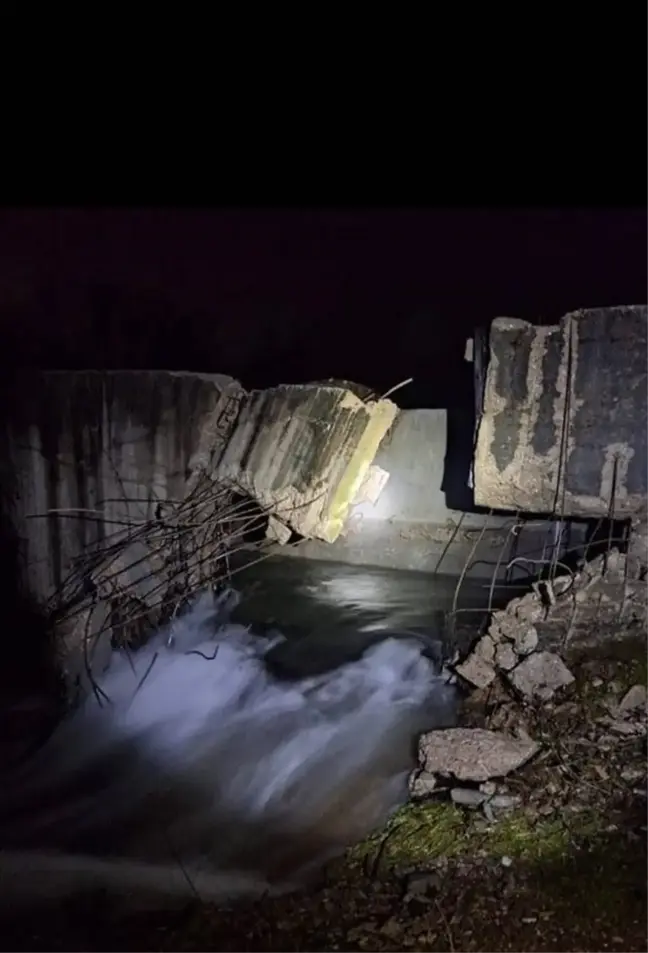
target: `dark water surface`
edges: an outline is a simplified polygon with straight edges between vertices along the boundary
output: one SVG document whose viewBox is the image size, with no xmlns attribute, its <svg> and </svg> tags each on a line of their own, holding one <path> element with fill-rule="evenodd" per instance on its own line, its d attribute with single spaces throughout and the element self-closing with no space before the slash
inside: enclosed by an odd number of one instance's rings
<svg viewBox="0 0 648 953">
<path fill-rule="evenodd" d="M 475 637 L 487 613 L 490 598 L 494 607 L 503 605 L 520 592 L 519 588 L 495 587 L 491 596 L 489 584 L 481 580 L 460 580 L 456 577 L 348 565 L 341 563 L 303 560 L 289 556 L 283 557 L 273 556 L 235 573 L 233 583 L 243 596 L 233 621 L 263 628 L 274 625 L 290 639 L 307 638 L 311 644 L 335 646 L 335 655 L 344 661 L 344 644 L 348 647 L 349 657 L 353 657 L 356 646 L 365 643 L 365 633 L 416 631 L 427 632 L 444 641 L 448 655 Z M 454 607 L 457 588 L 455 625 L 449 617 Z"/>
</svg>

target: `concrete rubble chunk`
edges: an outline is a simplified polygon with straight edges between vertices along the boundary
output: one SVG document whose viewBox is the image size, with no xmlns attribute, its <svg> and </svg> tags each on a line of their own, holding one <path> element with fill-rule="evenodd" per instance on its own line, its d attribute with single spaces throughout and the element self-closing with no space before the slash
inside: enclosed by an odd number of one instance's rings
<svg viewBox="0 0 648 953">
<path fill-rule="evenodd" d="M 496 671 L 494 666 L 495 654 L 495 645 L 490 635 L 485 635 L 477 644 L 475 648 L 465 661 L 456 667 L 456 672 L 467 681 L 479 688 L 485 688 L 496 678 Z"/>
<path fill-rule="evenodd" d="M 516 632 L 519 627 L 519 622 L 514 613 L 506 610 L 498 610 L 494 615 L 489 630 L 489 634 L 493 641 L 497 643 L 503 639 L 513 641 L 515 637 Z"/>
<path fill-rule="evenodd" d="M 574 677 L 562 660 L 557 654 L 549 652 L 537 652 L 526 657 L 508 676 L 512 684 L 523 696 L 544 701 L 550 700 L 558 690 L 574 682 Z"/>
<path fill-rule="evenodd" d="M 266 531 L 266 537 L 269 541 L 276 542 L 282 545 L 288 542 L 291 536 L 291 529 L 273 515 L 269 515 Z"/>
<path fill-rule="evenodd" d="M 626 556 L 618 551 L 617 549 L 612 549 L 604 559 L 603 563 L 606 573 L 615 573 L 624 576 L 626 571 Z"/>
<path fill-rule="evenodd" d="M 419 760 L 425 771 L 445 777 L 453 777 L 460 781 L 473 781 L 478 782 L 504 776 L 526 763 L 540 749 L 536 741 L 517 739 L 503 733 L 479 728 L 456 728 L 431 732 L 422 736 L 419 743 Z"/>
<path fill-rule="evenodd" d="M 470 788 L 453 788 L 450 793 L 451 800 L 456 805 L 474 809 L 480 807 L 487 798 L 487 795 L 478 790 Z"/>
<path fill-rule="evenodd" d="M 608 553 L 581 564 L 578 572 L 565 574 L 554 579 L 534 583 L 530 592 L 511 601 L 505 608 L 492 613 L 488 634 L 495 646 L 511 641 L 520 657 L 538 651 L 555 651 L 561 654 L 568 633 L 568 651 L 614 639 L 631 638 L 646 626 L 647 613 L 646 586 L 637 573 L 628 569 L 631 557 L 612 548 Z M 495 668 L 505 672 L 508 653 L 503 653 L 496 661 Z"/>
<path fill-rule="evenodd" d="M 437 781 L 435 776 L 426 771 L 422 771 L 418 774 L 414 773 L 410 778 L 409 786 L 411 798 L 423 798 L 433 794 L 437 787 Z"/>
<path fill-rule="evenodd" d="M 562 596 L 570 590 L 573 584 L 573 578 L 571 574 L 564 574 L 556 577 L 553 581 L 553 591 L 556 597 Z"/>
<path fill-rule="evenodd" d="M 641 684 L 635 684 L 628 690 L 619 703 L 618 708 L 618 712 L 623 713 L 630 712 L 641 708 L 645 709 L 648 703 L 648 696 L 646 687 Z"/>
<path fill-rule="evenodd" d="M 492 808 L 497 811 L 510 811 L 520 806 L 522 802 L 522 797 L 515 795 L 497 794 L 490 799 L 489 803 Z"/>
<path fill-rule="evenodd" d="M 475 653 L 479 655 L 485 662 L 492 663 L 495 656 L 495 645 L 492 639 L 489 635 L 485 635 L 479 642 L 475 649 Z"/>
<path fill-rule="evenodd" d="M 501 643 L 497 648 L 495 655 L 495 662 L 498 668 L 507 671 L 511 670 L 518 662 L 518 658 L 514 649 L 510 643 Z"/>
<path fill-rule="evenodd" d="M 512 641 L 518 641 L 520 631 L 524 631 L 537 622 L 543 619 L 545 613 L 545 609 L 538 591 L 533 591 L 511 601 L 505 608 L 494 612 L 489 629 L 489 634 L 494 642 L 499 642 L 502 638 Z"/>
<path fill-rule="evenodd" d="M 540 620 L 544 613 L 544 609 L 536 592 L 531 592 L 515 600 L 512 604 L 515 616 L 520 620 L 528 621 L 533 623 Z"/>
<path fill-rule="evenodd" d="M 527 656 L 537 648 L 539 639 L 537 629 L 532 625 L 528 626 L 522 627 L 516 635 L 514 643 L 515 651 L 518 655 Z"/>
<path fill-rule="evenodd" d="M 520 624 L 514 616 L 508 617 L 502 615 L 491 627 L 488 634 L 482 637 L 468 657 L 455 668 L 456 672 L 464 679 L 478 688 L 483 689 L 492 683 L 497 674 L 497 669 L 508 673 L 518 664 L 519 656 L 527 656 L 536 649 L 539 641 L 538 633 L 534 626 L 527 623 Z"/>
</svg>

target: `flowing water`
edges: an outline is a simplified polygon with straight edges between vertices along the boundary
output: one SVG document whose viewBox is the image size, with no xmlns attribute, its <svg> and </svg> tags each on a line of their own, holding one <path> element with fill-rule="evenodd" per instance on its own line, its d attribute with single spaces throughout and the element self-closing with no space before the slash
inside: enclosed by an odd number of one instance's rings
<svg viewBox="0 0 648 953">
<path fill-rule="evenodd" d="M 249 568 L 235 577 L 242 597 L 230 619 L 235 598 L 217 599 L 205 592 L 188 612 L 133 656 L 116 653 L 100 682 L 99 700 L 92 695 L 39 753 L 4 781 L 0 801 L 0 897 L 9 904 L 57 897 L 87 889 L 106 888 L 160 902 L 197 893 L 203 898 L 220 899 L 292 888 L 331 857 L 379 826 L 405 798 L 418 734 L 456 722 L 457 690 L 442 668 L 448 650 L 442 620 L 453 599 L 454 583 L 422 576 L 284 559 Z M 484 588 L 464 589 L 463 603 L 484 604 Z"/>
<path fill-rule="evenodd" d="M 373 636 L 388 633 L 414 634 L 437 642 L 445 657 L 451 657 L 457 648 L 465 649 L 475 637 L 490 602 L 494 608 L 503 606 L 524 587 L 495 587 L 491 594 L 489 581 L 464 579 L 459 586 L 457 578 L 284 557 L 273 557 L 236 574 L 234 583 L 244 596 L 232 618 L 271 633 L 274 626 L 288 637 L 291 651 L 284 653 L 291 675 L 309 674 L 314 665 L 335 664 L 356 658 Z M 451 631 L 447 618 L 455 605 L 455 591 L 458 587 L 457 616 Z"/>
</svg>

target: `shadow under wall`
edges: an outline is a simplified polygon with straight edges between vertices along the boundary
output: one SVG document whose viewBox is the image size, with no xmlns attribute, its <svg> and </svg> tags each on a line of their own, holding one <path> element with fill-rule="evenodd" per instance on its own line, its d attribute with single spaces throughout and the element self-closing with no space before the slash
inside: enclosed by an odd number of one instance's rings
<svg viewBox="0 0 648 953">
<path fill-rule="evenodd" d="M 480 507 L 475 507 L 473 490 L 470 484 L 470 475 L 473 458 L 475 418 L 474 409 L 470 407 L 448 408 L 446 426 L 447 430 L 444 469 L 441 489 L 445 496 L 447 507 L 452 510 L 467 512 L 487 512 Z"/>
<path fill-rule="evenodd" d="M 0 770 L 42 736 L 47 734 L 62 711 L 64 700 L 63 689 L 56 658 L 56 648 L 47 619 L 28 593 L 23 578 L 20 542 L 11 517 L 13 499 L 17 489 L 7 443 L 7 400 L 16 398 L 21 392 L 12 388 L 6 378 L 0 386 L 0 604 L 2 608 L 2 622 L 0 637 Z"/>
<path fill-rule="evenodd" d="M 45 617 L 31 601 L 21 584 L 18 543 L 11 522 L 0 511 L 0 600 L 3 615 L 0 643 L 0 773 L 40 744 L 49 734 L 64 710 L 64 688 L 57 664 L 55 644 Z"/>
<path fill-rule="evenodd" d="M 483 360 L 480 348 L 483 346 L 482 335 L 475 332 L 473 349 L 474 361 L 465 361 L 464 352 L 455 355 L 455 385 L 453 389 L 453 399 L 448 403 L 446 425 L 446 446 L 442 484 L 441 488 L 446 500 L 446 506 L 451 510 L 480 513 L 486 512 L 483 508 L 475 506 L 470 477 L 474 452 L 477 405 L 481 403 L 480 385 Z M 461 344 L 465 349 L 465 341 Z"/>
</svg>

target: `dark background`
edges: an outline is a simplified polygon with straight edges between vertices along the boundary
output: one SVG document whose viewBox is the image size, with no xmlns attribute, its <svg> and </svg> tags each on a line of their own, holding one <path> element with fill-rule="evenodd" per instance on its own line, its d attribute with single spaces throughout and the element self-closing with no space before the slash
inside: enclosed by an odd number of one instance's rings
<svg viewBox="0 0 648 953">
<path fill-rule="evenodd" d="M 470 368 L 463 360 L 465 338 L 499 314 L 547 323 L 578 307 L 641 303 L 647 299 L 646 211 L 642 208 L 609 209 L 421 210 L 342 209 L 122 209 L 24 209 L 0 211 L 0 303 L 4 366 L 161 368 L 229 373 L 249 387 L 334 377 L 355 380 L 381 392 L 411 375 L 416 381 L 397 396 L 401 406 L 451 406 L 469 398 L 465 387 Z"/>
</svg>

